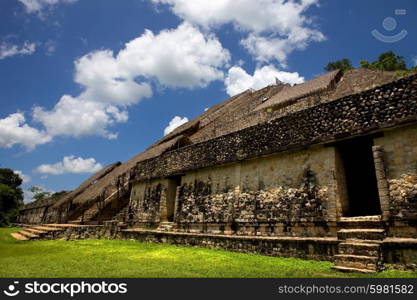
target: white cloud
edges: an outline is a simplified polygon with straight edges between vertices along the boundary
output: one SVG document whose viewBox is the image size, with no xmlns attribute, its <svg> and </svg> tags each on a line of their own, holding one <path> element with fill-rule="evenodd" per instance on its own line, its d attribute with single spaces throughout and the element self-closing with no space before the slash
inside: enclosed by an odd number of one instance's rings
<svg viewBox="0 0 417 300">
<path fill-rule="evenodd" d="M 24 204 L 27 204 L 34 201 L 33 196 L 34 198 L 34 193 L 26 189 L 24 191 L 24 201 L 23 199 Z"/>
<path fill-rule="evenodd" d="M 169 123 L 169 125 L 165 128 L 164 133 L 164 135 L 167 135 L 178 127 L 188 122 L 189 121 L 187 117 L 182 118 L 178 116 L 175 116 Z"/>
<path fill-rule="evenodd" d="M 42 164 L 36 168 L 35 172 L 42 174 L 51 175 L 60 175 L 69 173 L 73 174 L 92 173 L 98 172 L 102 168 L 101 164 L 96 162 L 94 158 L 85 159 L 71 155 L 72 156 L 65 156 L 62 162 L 58 162 L 54 164 Z"/>
<path fill-rule="evenodd" d="M 202 0 L 150 0 L 154 3 L 166 4 L 170 7 L 174 14 L 187 21 L 207 28 L 211 28 L 230 23 L 239 31 L 244 32 L 250 35 L 241 42 L 258 61 L 268 61 L 274 58 L 284 65 L 288 54 L 297 49 L 303 49 L 312 41 L 321 41 L 325 39 L 321 32 L 314 28 L 313 21 L 305 16 L 305 12 L 313 5 L 318 5 L 318 0 L 239 0 L 214 0 L 210 1 Z M 279 49 L 279 53 L 275 55 L 266 47 L 267 43 L 275 49 Z"/>
<path fill-rule="evenodd" d="M 303 26 L 307 20 L 302 14 L 312 5 L 317 3 L 317 0 L 304 0 L 298 1 L 288 0 L 214 0 L 210 1 L 202 0 L 150 0 L 155 3 L 159 3 L 168 4 L 176 15 L 192 23 L 201 25 L 205 27 L 212 27 L 228 23 L 232 23 L 239 29 L 247 31 L 260 32 L 274 30 L 281 32 L 292 32 L 293 28 Z"/>
<path fill-rule="evenodd" d="M 36 13 L 40 12 L 46 8 L 50 6 L 59 4 L 60 3 L 65 3 L 69 4 L 79 1 L 77 0 L 17 0 L 24 5 L 27 12 L 30 13 Z"/>
<path fill-rule="evenodd" d="M 134 78 L 140 74 L 132 74 L 122 68 L 117 58 L 114 58 L 112 50 L 103 50 L 90 53 L 82 57 L 75 62 L 75 81 L 86 88 L 78 98 L 84 101 L 90 101 L 119 105 L 128 105 L 136 103 L 143 99 L 152 95 L 151 87 L 146 83 L 137 83 Z"/>
<path fill-rule="evenodd" d="M 119 54 L 117 58 L 120 67 L 131 75 L 151 77 L 157 79 L 161 84 L 176 87 L 205 87 L 212 81 L 222 79 L 224 74 L 220 69 L 230 61 L 230 54 L 220 43 L 214 35 L 210 35 L 205 36 L 195 27 L 187 23 L 183 23 L 173 30 L 163 30 L 157 36 L 147 29 L 142 36 L 127 43 L 125 47 Z"/>
<path fill-rule="evenodd" d="M 147 30 L 140 36 L 127 43 L 124 48 L 116 54 L 109 50 L 94 51 L 76 60 L 74 80 L 84 89 L 78 96 L 63 95 L 55 105 L 50 110 L 38 106 L 33 108 L 33 120 L 44 126 L 46 131 L 41 131 L 24 124 L 24 119 L 16 123 L 16 116 L 9 116 L 4 120 L 15 120 L 11 127 L 16 128 L 22 126 L 18 131 L 7 130 L 8 135 L 0 131 L 0 145 L 6 148 L 18 143 L 23 143 L 28 147 L 32 148 L 36 145 L 49 141 L 56 136 L 67 136 L 76 137 L 98 135 L 111 139 L 117 138 L 117 133 L 111 132 L 108 128 L 117 123 L 127 122 L 128 118 L 127 107 L 152 96 L 152 90 L 150 82 L 154 81 L 162 86 L 187 88 L 204 87 L 214 80 L 224 80 L 223 68 L 228 65 L 230 54 L 220 43 L 214 35 L 205 36 L 195 27 L 187 23 L 182 23 L 176 29 L 164 30 L 157 34 Z M 20 131 L 30 131 L 32 137 L 37 134 L 33 140 L 27 141 L 17 137 L 12 137 Z M 52 43 L 46 43 L 45 47 L 56 46 Z"/>
<path fill-rule="evenodd" d="M 22 179 L 23 183 L 24 184 L 29 183 L 31 181 L 31 177 L 25 174 L 21 171 L 19 170 L 15 170 L 14 173 L 18 174 L 21 179 Z"/>
<path fill-rule="evenodd" d="M 0 44 L 0 60 L 5 59 L 5 58 L 17 55 L 32 55 L 36 50 L 36 43 L 31 43 L 27 41 L 25 41 L 23 45 L 20 47 L 16 45 L 7 43 L 4 42 Z"/>
<path fill-rule="evenodd" d="M 225 84 L 227 93 L 231 96 L 235 95 L 244 91 L 248 89 L 252 89 L 257 90 L 264 87 L 268 85 L 274 84 L 277 79 L 284 83 L 288 83 L 292 85 L 297 84 L 304 82 L 304 78 L 300 76 L 297 72 L 289 72 L 281 71 L 277 70 L 274 66 L 265 66 L 259 69 L 256 69 L 253 75 L 248 74 L 245 70 L 237 66 L 233 66 L 235 67 L 230 68 L 227 76 L 225 80 Z"/>
<path fill-rule="evenodd" d="M 255 34 L 251 34 L 245 39 L 240 42 L 256 60 L 260 62 L 268 62 L 275 59 L 283 66 L 286 66 L 286 62 L 288 55 L 292 53 L 296 49 L 300 50 L 304 50 L 308 46 L 308 42 L 313 41 L 320 41 L 324 40 L 324 36 L 320 33 L 312 34 L 300 39 L 296 38 L 297 39 L 285 38 L 287 39 L 279 38 L 272 38 L 259 36 Z"/>
<path fill-rule="evenodd" d="M 145 98 L 149 98 L 152 94 L 151 86 L 146 80 L 155 80 L 164 86 L 189 88 L 198 87 L 203 87 L 215 80 L 222 80 L 224 76 L 221 68 L 228 64 L 230 57 L 229 52 L 223 48 L 217 39 L 213 36 L 204 37 L 200 31 L 186 22 L 174 30 L 164 30 L 156 35 L 148 30 L 141 36 L 127 43 L 124 48 L 116 55 L 110 50 L 94 51 L 80 58 L 75 61 L 75 76 L 74 80 L 84 88 L 83 92 L 75 97 L 68 95 L 62 96 L 58 103 L 49 111 L 40 107 L 35 107 L 33 112 L 34 120 L 44 125 L 51 137 L 60 135 L 78 137 L 88 135 L 100 135 L 110 139 L 116 138 L 118 134 L 109 132 L 108 127 L 116 123 L 126 122 L 128 118 L 127 106 L 135 104 Z"/>
<path fill-rule="evenodd" d="M 31 127 L 27 124 L 23 113 L 14 113 L 3 119 L 0 119 L 0 147 L 9 148 L 16 144 L 20 144 L 25 146 L 29 150 L 34 149 L 36 145 L 43 144 L 48 142 L 52 140 L 51 136 L 43 131 Z"/>
<path fill-rule="evenodd" d="M 57 42 L 52 40 L 47 40 L 49 41 L 45 42 L 44 47 L 45 47 L 46 55 L 50 56 L 51 55 L 56 51 L 57 46 Z"/>
<path fill-rule="evenodd" d="M 414 65 L 415 66 L 417 66 L 417 56 L 413 59 Z"/>
<path fill-rule="evenodd" d="M 23 199 L 24 204 L 27 204 L 34 201 L 36 200 L 33 198 L 35 195 L 36 194 L 32 192 L 28 189 L 25 189 L 23 190 L 24 194 L 24 201 Z M 42 186 L 40 186 L 43 192 L 47 192 L 51 194 L 55 193 L 55 191 L 45 188 Z"/>
<path fill-rule="evenodd" d="M 55 136 L 67 136 L 78 137 L 88 135 L 99 135 L 111 139 L 117 138 L 117 134 L 108 131 L 107 127 L 115 123 L 122 122 L 126 122 L 128 118 L 127 112 L 114 106 L 92 101 L 86 101 L 66 95 L 64 95 L 51 111 L 46 111 L 42 108 L 38 107 L 34 108 L 33 116 L 35 121 L 42 123 L 46 127 L 48 134 Z"/>
</svg>

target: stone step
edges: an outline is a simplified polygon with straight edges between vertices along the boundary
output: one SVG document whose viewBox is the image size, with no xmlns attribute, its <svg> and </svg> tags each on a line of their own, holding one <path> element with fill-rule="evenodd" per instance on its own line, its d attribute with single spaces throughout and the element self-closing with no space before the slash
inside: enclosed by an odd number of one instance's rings
<svg viewBox="0 0 417 300">
<path fill-rule="evenodd" d="M 17 226 L 18 227 L 25 228 L 34 226 L 31 224 L 19 224 L 21 225 Z"/>
<path fill-rule="evenodd" d="M 377 243 L 365 243 L 359 240 L 347 240 L 347 241 L 339 243 L 338 248 L 339 255 L 340 254 L 354 255 L 365 256 L 372 256 L 379 257 L 380 253 L 380 245 Z"/>
<path fill-rule="evenodd" d="M 39 226 L 31 227 L 31 229 L 39 230 L 48 232 L 57 231 L 62 231 L 62 229 L 48 225 L 43 225 L 45 226 Z"/>
<path fill-rule="evenodd" d="M 52 228 L 56 228 L 57 230 L 62 231 L 69 227 L 84 227 L 84 225 L 74 224 L 64 223 L 66 224 L 48 224 L 47 226 Z"/>
<path fill-rule="evenodd" d="M 25 232 L 26 231 L 39 235 L 46 233 L 48 232 L 45 230 L 41 230 L 28 227 L 29 228 L 25 228 Z"/>
<path fill-rule="evenodd" d="M 380 222 L 382 219 L 381 215 L 375 215 L 373 216 L 366 216 L 348 217 L 341 217 L 339 220 L 343 222 L 346 221 L 376 221 Z"/>
<path fill-rule="evenodd" d="M 39 237 L 39 235 L 25 230 L 23 230 L 18 233 L 28 238 L 29 239 L 33 239 Z"/>
<path fill-rule="evenodd" d="M 369 274 L 376 273 L 376 271 L 367 269 L 354 268 L 350 267 L 337 266 L 333 266 L 332 269 L 343 272 L 350 273 L 362 273 Z"/>
<path fill-rule="evenodd" d="M 161 224 L 159 225 L 173 225 L 174 223 L 175 222 L 163 221 L 159 223 Z"/>
<path fill-rule="evenodd" d="M 173 222 L 163 221 L 165 222 L 161 222 L 158 227 L 158 230 L 163 231 L 172 231 L 175 227 L 175 223 Z"/>
<path fill-rule="evenodd" d="M 384 228 L 384 224 L 380 221 L 360 220 L 339 220 L 338 223 L 338 227 L 344 229 L 354 229 L 361 228 L 378 229 L 382 229 Z"/>
<path fill-rule="evenodd" d="M 82 222 L 81 219 L 77 220 L 73 220 L 68 222 L 70 224 L 78 225 L 83 223 Z"/>
<path fill-rule="evenodd" d="M 28 241 L 29 239 L 25 236 L 24 236 L 19 233 L 11 233 L 11 236 L 15 239 L 21 241 Z"/>
<path fill-rule="evenodd" d="M 337 234 L 338 238 L 342 240 L 352 239 L 365 240 L 381 240 L 385 238 L 385 230 L 383 229 L 342 229 L 337 232 Z"/>
<path fill-rule="evenodd" d="M 343 254 L 339 254 L 334 256 L 335 258 L 335 262 L 336 266 L 346 267 L 353 268 L 362 269 L 366 269 L 376 271 L 378 271 L 378 261 L 379 261 L 378 257 L 370 256 L 349 255 Z"/>
</svg>

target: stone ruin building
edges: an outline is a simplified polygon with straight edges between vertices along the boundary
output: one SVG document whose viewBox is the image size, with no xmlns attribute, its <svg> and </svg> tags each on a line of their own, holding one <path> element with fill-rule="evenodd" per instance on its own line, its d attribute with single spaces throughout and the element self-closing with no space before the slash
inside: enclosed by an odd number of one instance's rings
<svg viewBox="0 0 417 300">
<path fill-rule="evenodd" d="M 78 188 L 53 201 L 49 199 L 28 204 L 22 210 L 17 222 L 26 228 L 14 236 L 18 239 L 87 238 L 102 237 L 201 246 L 268 255 L 334 261 L 336 269 L 343 271 L 374 272 L 382 270 L 386 263 L 402 268 L 416 268 L 417 259 L 417 75 L 400 78 L 391 72 L 355 69 L 346 72 L 336 71 L 325 74 L 302 84 L 292 86 L 280 83 L 256 91 L 248 90 L 208 109 L 201 115 L 176 129 L 143 152 L 125 163 L 118 162 L 106 167 L 81 184 Z"/>
</svg>

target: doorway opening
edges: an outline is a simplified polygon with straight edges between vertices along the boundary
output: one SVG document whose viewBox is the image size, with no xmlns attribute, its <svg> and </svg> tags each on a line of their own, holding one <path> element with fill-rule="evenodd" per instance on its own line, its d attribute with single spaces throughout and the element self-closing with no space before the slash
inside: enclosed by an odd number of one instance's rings
<svg viewBox="0 0 417 300">
<path fill-rule="evenodd" d="M 381 215 L 381 208 L 379 199 L 376 174 L 373 153 L 372 149 L 373 143 L 372 137 L 360 137 L 340 142 L 336 145 L 339 153 L 343 167 L 346 196 L 343 215 L 347 217 L 368 216 L 377 215 Z"/>
<path fill-rule="evenodd" d="M 168 183 L 166 197 L 166 201 L 167 221 L 169 222 L 173 222 L 174 220 L 176 193 L 177 195 L 177 187 L 181 186 L 182 177 L 180 175 L 178 176 L 173 176 L 168 178 Z"/>
</svg>

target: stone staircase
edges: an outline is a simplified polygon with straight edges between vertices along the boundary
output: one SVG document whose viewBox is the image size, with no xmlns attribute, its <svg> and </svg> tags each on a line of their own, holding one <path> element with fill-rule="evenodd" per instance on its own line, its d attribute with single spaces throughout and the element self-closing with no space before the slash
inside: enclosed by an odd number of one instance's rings
<svg viewBox="0 0 417 300">
<path fill-rule="evenodd" d="M 125 222 L 127 213 L 129 209 L 129 201 L 127 201 L 127 204 L 119 210 L 119 212 L 111 219 L 114 221 L 123 222 L 123 223 Z"/>
<path fill-rule="evenodd" d="M 16 233 L 11 233 L 11 236 L 17 240 L 22 241 L 24 241 L 40 239 L 45 236 L 49 235 L 53 235 L 53 233 L 60 232 L 64 230 L 64 228 L 56 226 L 55 224 L 47 224 L 45 225 L 23 225 L 24 229 Z"/>
<path fill-rule="evenodd" d="M 363 217 L 341 218 L 338 225 L 340 229 L 337 234 L 338 239 L 342 241 L 338 244 L 338 253 L 340 254 L 335 255 L 335 265 L 333 268 L 340 271 L 347 272 L 374 273 L 383 270 L 383 262 L 381 256 L 381 246 L 382 240 L 387 236 L 382 222 L 380 216 L 369 216 L 367 217 Z"/>
<path fill-rule="evenodd" d="M 158 229 L 160 231 L 173 231 L 171 230 L 175 229 L 175 223 L 173 222 L 164 221 L 159 224 Z"/>
<path fill-rule="evenodd" d="M 99 207 L 98 202 L 93 203 L 93 204 L 80 215 L 74 219 L 68 221 L 69 224 L 73 224 L 77 225 L 82 224 L 95 224 L 100 223 L 95 219 L 102 213 L 109 209 L 109 207 L 115 199 L 123 199 L 129 193 L 128 189 L 120 191 L 116 191 L 114 192 L 100 203 L 101 209 Z M 110 211 L 106 211 L 113 215 L 119 212 L 119 208 L 114 212 L 110 207 Z M 128 186 L 128 182 L 122 187 L 125 188 Z M 126 205 L 122 202 L 122 206 Z M 111 220 L 111 217 L 107 218 Z M 102 221 L 104 220 L 99 220 Z"/>
<path fill-rule="evenodd" d="M 95 202 L 91 207 L 84 211 L 80 216 L 75 219 L 69 221 L 68 223 L 77 225 L 79 224 L 83 224 L 89 221 L 95 217 L 99 212 L 99 209 L 97 204 Z"/>
</svg>

